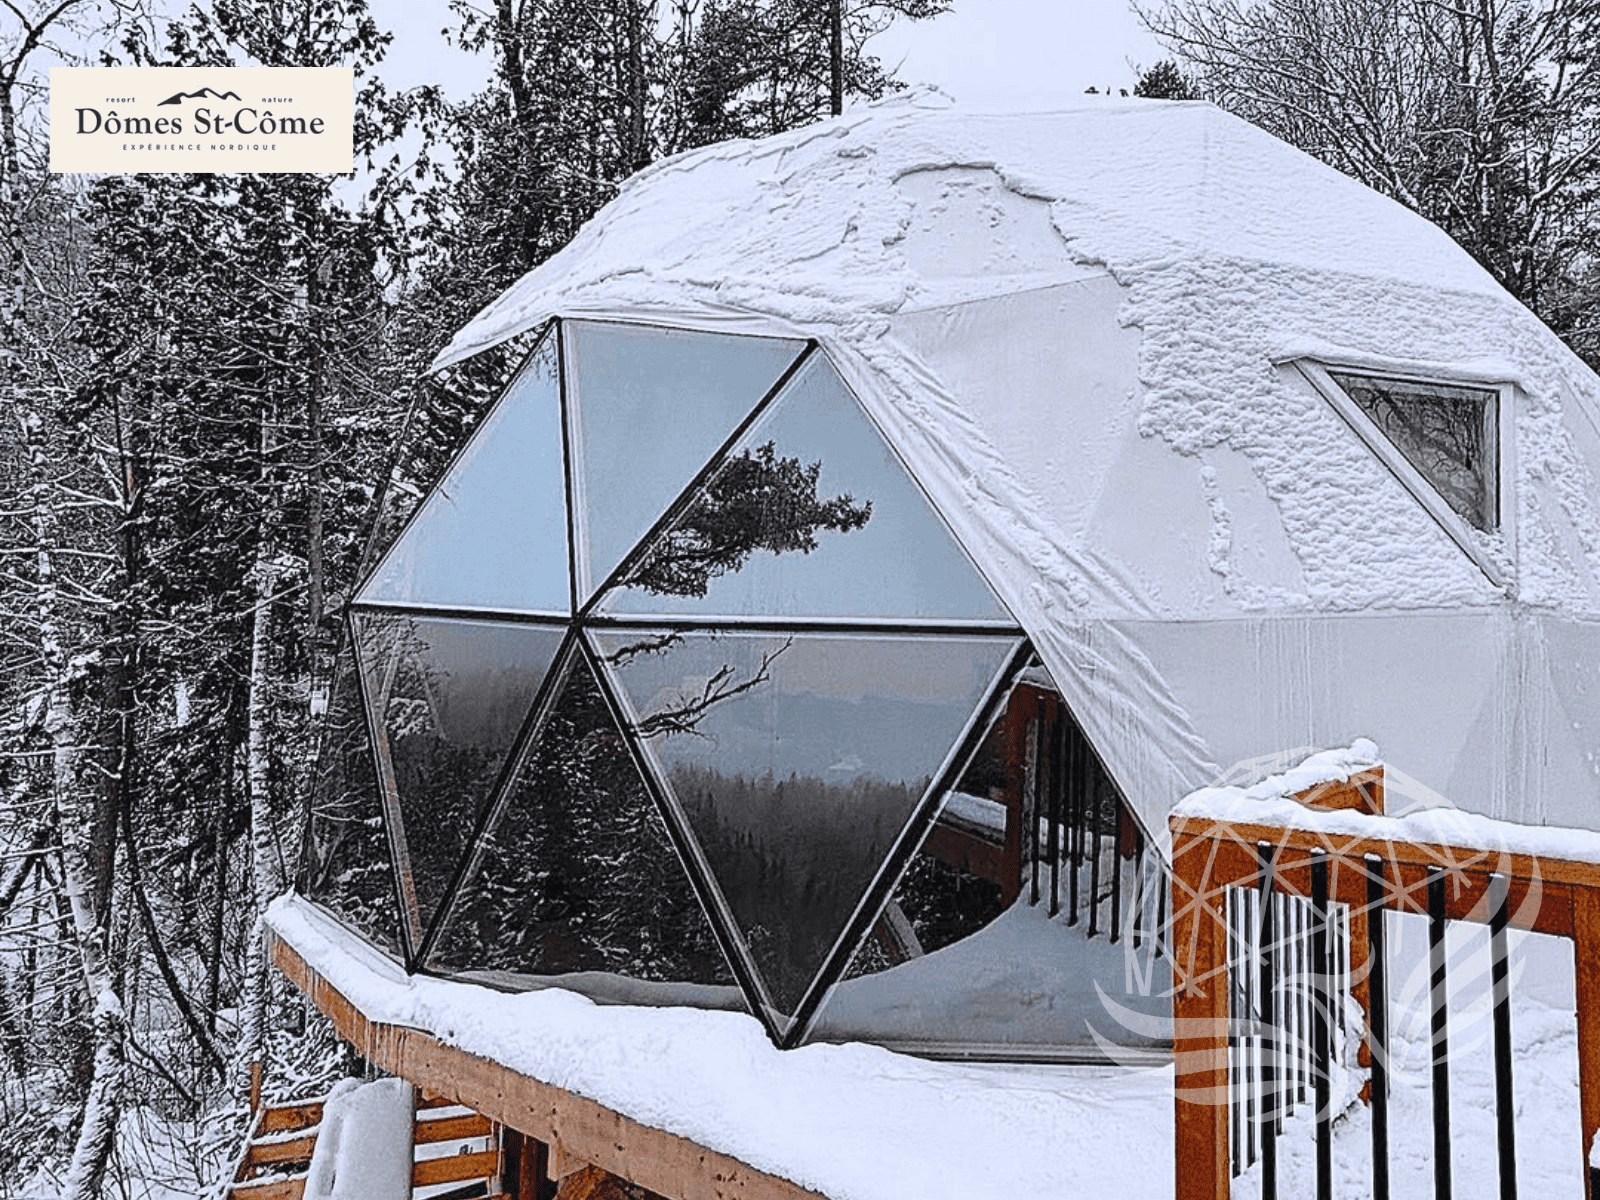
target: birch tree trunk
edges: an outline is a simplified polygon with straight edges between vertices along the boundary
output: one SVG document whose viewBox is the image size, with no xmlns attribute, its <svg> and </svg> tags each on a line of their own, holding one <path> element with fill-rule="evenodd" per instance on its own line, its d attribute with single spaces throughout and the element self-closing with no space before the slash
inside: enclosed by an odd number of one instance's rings
<svg viewBox="0 0 1600 1200">
<path fill-rule="evenodd" d="M 266 905 L 284 889 L 285 878 L 277 833 L 270 806 L 270 725 L 272 704 L 271 611 L 279 573 L 268 559 L 265 540 L 257 569 L 257 600 L 253 616 L 245 773 L 250 816 L 252 867 L 257 919 L 249 953 L 238 1064 L 241 1079 L 247 1079 L 252 1066 L 264 1060 L 270 979 L 265 951 L 263 917 Z"/>
<path fill-rule="evenodd" d="M 86 693 L 83 664 L 69 656 L 54 565 L 61 532 L 52 493 L 43 422 L 37 413 L 24 409 L 19 419 L 32 477 L 30 498 L 35 538 L 36 612 L 45 690 L 44 728 L 51 752 L 50 786 L 61 842 L 62 881 L 92 1017 L 92 1064 L 80 1129 L 62 1193 L 63 1200 L 90 1200 L 99 1193 L 121 1114 L 126 1077 L 124 1012 L 109 954 L 115 845 L 101 828 L 106 809 L 93 778 L 88 739 L 93 723 L 80 711 L 81 695 Z"/>
</svg>

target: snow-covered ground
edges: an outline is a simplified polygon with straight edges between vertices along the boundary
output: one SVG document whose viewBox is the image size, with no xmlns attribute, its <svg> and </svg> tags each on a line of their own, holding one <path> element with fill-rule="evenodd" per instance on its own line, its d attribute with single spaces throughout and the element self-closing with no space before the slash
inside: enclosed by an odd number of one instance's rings
<svg viewBox="0 0 1600 1200">
<path fill-rule="evenodd" d="M 904 1197 L 1116 1197 L 1120 1200 L 1165 1200 L 1173 1187 L 1172 1068 L 1131 1071 L 1081 1067 L 989 1066 L 929 1062 L 858 1043 L 776 1051 L 754 1019 L 739 1013 L 601 1006 L 558 988 L 513 996 L 475 985 L 406 974 L 303 900 L 287 895 L 272 904 L 268 920 L 278 934 L 371 1019 L 424 1029 L 450 1044 L 599 1102 L 645 1124 L 667 1130 L 840 1200 L 900 1200 Z M 1524 999 L 1514 1010 L 1519 1154 L 1524 1195 L 1573 1195 L 1581 1188 L 1573 1013 Z M 1463 989 L 1453 1026 L 1452 1077 L 1457 1196 L 1488 1195 L 1494 1190 L 1493 1075 L 1480 989 L 1476 998 Z M 1396 1034 L 1401 1071 L 1392 1095 L 1395 1196 L 1432 1194 L 1430 1111 L 1424 1025 L 1402 1023 Z M 1340 1196 L 1365 1195 L 1367 1115 L 1356 1100 L 1335 1121 Z M 1303 1108 L 1281 1142 L 1283 1196 L 1310 1194 L 1313 1133 Z M 1237 1182 L 1236 1195 L 1255 1195 L 1258 1187 L 1249 1178 Z M 1470 958 L 1471 929 L 1462 931 L 1459 954 Z"/>
</svg>

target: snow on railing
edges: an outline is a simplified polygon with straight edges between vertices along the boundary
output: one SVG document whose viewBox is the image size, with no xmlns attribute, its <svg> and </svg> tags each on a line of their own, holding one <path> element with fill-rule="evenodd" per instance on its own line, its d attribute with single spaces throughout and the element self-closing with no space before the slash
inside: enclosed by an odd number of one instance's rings
<svg viewBox="0 0 1600 1200">
<path fill-rule="evenodd" d="M 1371 1107 L 1370 1195 L 1389 1196 L 1390 1032 L 1394 1010 L 1384 913 L 1407 912 L 1426 917 L 1429 934 L 1427 1017 L 1430 1027 L 1434 1191 L 1446 1200 L 1452 1193 L 1447 923 L 1474 922 L 1490 926 L 1499 1196 L 1516 1196 L 1516 1128 L 1512 1089 L 1507 930 L 1519 929 L 1568 937 L 1575 947 L 1583 1171 L 1591 1200 L 1600 1198 L 1600 1171 L 1588 1174 L 1600 1118 L 1600 832 L 1516 825 L 1460 812 L 1376 761 L 1376 747 L 1365 740 L 1346 750 L 1314 756 L 1292 771 L 1247 788 L 1208 788 L 1187 798 L 1173 810 L 1171 955 L 1175 974 L 1176 1196 L 1181 1200 L 1223 1200 L 1237 1172 L 1257 1164 L 1262 1200 L 1277 1196 L 1277 1138 L 1308 1077 L 1314 1092 L 1317 1196 L 1333 1196 L 1332 1126 L 1334 1115 L 1359 1094 Z M 1357 1051 L 1354 1065 L 1335 1050 L 1348 1023 Z M 1311 936 L 1309 971 L 1300 964 L 1305 929 Z"/>
</svg>

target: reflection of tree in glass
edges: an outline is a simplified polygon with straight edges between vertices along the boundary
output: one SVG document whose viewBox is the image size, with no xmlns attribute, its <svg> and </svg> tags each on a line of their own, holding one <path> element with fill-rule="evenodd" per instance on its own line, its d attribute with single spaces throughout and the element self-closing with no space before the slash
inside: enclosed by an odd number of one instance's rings
<svg viewBox="0 0 1600 1200">
<path fill-rule="evenodd" d="M 671 780 L 705 852 L 717 866 L 718 885 L 740 919 L 750 949 L 785 1008 L 797 1000 L 857 897 L 836 886 L 834 872 L 842 861 L 877 862 L 900 827 L 889 815 L 906 807 L 905 786 L 863 779 L 841 789 L 817 779 L 751 780 L 740 774 L 678 767 Z M 755 551 L 810 554 L 823 530 L 846 533 L 862 528 L 872 516 L 872 503 L 844 494 L 822 499 L 817 492 L 823 463 L 780 456 L 773 441 L 727 460 L 663 535 L 629 571 L 623 583 L 657 595 L 703 597 L 717 577 L 741 570 Z M 790 639 L 762 654 L 760 663 L 742 674 L 730 662 L 640 719 L 638 730 L 645 737 L 701 736 L 699 726 L 710 711 L 769 681 L 773 664 L 793 644 Z M 640 655 L 666 653 L 683 641 L 682 633 L 642 636 L 610 654 L 608 661 L 619 668 Z M 795 921 L 796 914 L 811 914 L 815 920 Z"/>
<path fill-rule="evenodd" d="M 740 570 L 755 550 L 808 553 L 817 547 L 817 533 L 825 529 L 846 532 L 863 527 L 871 517 L 871 500 L 859 504 L 848 494 L 820 500 L 816 491 L 822 463 L 802 464 L 798 458 L 779 457 L 771 441 L 728 460 L 670 529 L 631 570 L 623 583 L 661 596 L 703 597 L 716 577 Z"/>
<path fill-rule="evenodd" d="M 1424 385 L 1410 385 L 1394 381 L 1335 374 L 1335 380 L 1461 517 L 1480 530 L 1494 527 L 1492 466 L 1486 436 L 1491 393 L 1481 390 Z"/>
<path fill-rule="evenodd" d="M 356 696 L 354 663 L 346 657 L 337 673 L 324 727 L 322 751 L 315 776 L 301 886 L 305 893 L 337 912 L 376 943 L 398 954 L 394 888 L 364 718 Z"/>
<path fill-rule="evenodd" d="M 449 663 L 436 661 L 437 651 L 425 628 L 412 619 L 362 618 L 367 659 L 369 700 L 381 717 L 381 727 L 402 820 L 411 874 L 411 888 L 419 903 L 418 918 L 426 924 L 447 887 L 522 717 L 518 712 L 496 710 L 452 678 Z M 503 679 L 516 674 L 520 663 L 507 662 L 491 670 L 479 662 L 471 673 L 472 687 L 493 698 L 518 689 L 506 686 Z"/>
<path fill-rule="evenodd" d="M 667 834 L 588 667 L 580 661 L 575 667 L 508 795 L 504 815 L 487 837 L 482 867 L 464 891 L 441 938 L 434 965 L 448 969 L 491 969 L 544 975 L 606 971 L 645 980 L 728 984 L 732 980 Z M 823 529 L 845 533 L 862 527 L 871 517 L 871 503 L 816 494 L 822 464 L 781 457 L 771 443 L 728 460 L 664 535 L 629 572 L 624 583 L 661 595 L 703 597 L 714 578 L 739 570 L 756 550 L 810 553 Z M 743 672 L 730 663 L 639 722 L 644 737 L 696 735 L 708 712 L 767 682 L 786 641 Z M 786 897 L 773 915 L 780 918 L 789 904 L 816 905 L 835 849 L 823 843 L 803 862 L 756 854 L 733 890 Z M 614 668 L 643 655 L 667 653 L 684 639 L 680 633 L 641 634 L 607 656 Z M 860 848 L 859 797 L 835 823 L 840 841 Z M 898 829 L 867 830 L 870 854 Z M 783 947 L 780 958 L 800 951 L 800 947 Z M 793 874 L 793 885 L 773 878 Z"/>
<path fill-rule="evenodd" d="M 657 595 L 702 597 L 716 577 L 740 570 L 755 551 L 811 553 L 817 546 L 817 532 L 827 529 L 845 533 L 862 528 L 871 517 L 872 501 L 857 503 L 849 493 L 821 500 L 816 492 L 822 466 L 820 459 L 806 466 L 796 457 L 779 457 L 774 443 L 770 441 L 727 461 L 671 527 L 629 572 L 622 586 L 636 586 Z M 714 672 L 697 694 L 686 694 L 640 721 L 639 731 L 646 737 L 696 733 L 699 722 L 714 707 L 769 680 L 771 664 L 790 646 L 790 642 L 764 655 L 760 666 L 744 679 L 737 678 L 731 663 Z M 622 666 L 639 655 L 663 653 L 682 642 L 680 633 L 645 636 L 607 656 L 612 666 Z"/>
<path fill-rule="evenodd" d="M 723 664 L 694 691 L 677 693 L 671 701 L 638 721 L 636 728 L 645 739 L 674 734 L 704 736 L 697 727 L 705 714 L 713 708 L 768 681 L 771 676 L 771 666 L 794 643 L 791 636 L 781 646 L 763 653 L 760 665 L 744 679 L 739 679 L 733 664 Z M 642 654 L 662 653 L 681 642 L 683 634 L 667 633 L 647 637 L 620 648 L 606 659 L 613 665 L 619 666 Z"/>
</svg>

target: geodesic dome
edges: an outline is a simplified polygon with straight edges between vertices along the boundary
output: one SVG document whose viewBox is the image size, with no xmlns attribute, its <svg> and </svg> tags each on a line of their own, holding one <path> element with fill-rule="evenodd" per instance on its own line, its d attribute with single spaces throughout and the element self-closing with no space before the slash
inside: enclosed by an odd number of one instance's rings
<svg viewBox="0 0 1600 1200">
<path fill-rule="evenodd" d="M 361 586 L 350 607 L 351 667 L 334 687 L 301 888 L 408 963 L 511 987 L 559 983 L 603 1000 L 748 1008 L 780 1043 L 853 1036 L 940 1053 L 1035 1057 L 1109 1040 L 1141 1047 L 1162 1043 L 1156 870 L 1170 804 L 1222 776 L 1264 775 L 1306 748 L 1374 738 L 1388 763 L 1468 809 L 1519 820 L 1595 826 L 1595 618 L 1600 607 L 1600 393 L 1593 375 L 1437 228 L 1209 105 L 1109 101 L 1055 114 L 970 114 L 913 99 L 775 138 L 708 148 L 647 169 L 560 254 L 482 313 L 438 360 L 441 371 L 526 338 L 534 344 L 466 446 Z"/>
</svg>

